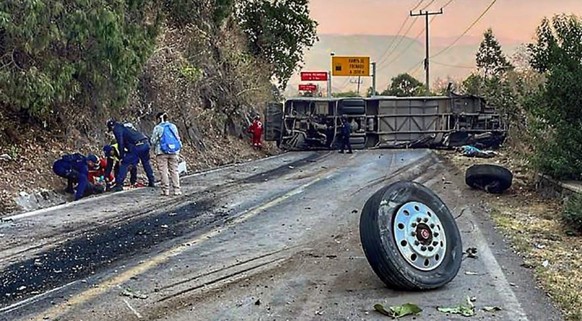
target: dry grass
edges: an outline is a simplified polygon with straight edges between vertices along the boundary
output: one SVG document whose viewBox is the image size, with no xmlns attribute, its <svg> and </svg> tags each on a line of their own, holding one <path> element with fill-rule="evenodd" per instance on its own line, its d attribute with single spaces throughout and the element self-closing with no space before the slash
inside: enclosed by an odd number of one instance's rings
<svg viewBox="0 0 582 321">
<path fill-rule="evenodd" d="M 542 287 L 562 311 L 566 320 L 573 321 L 582 321 L 582 313 L 582 239 L 578 236 L 570 236 L 571 232 L 568 227 L 563 224 L 561 219 L 562 207 L 560 200 L 543 198 L 531 189 L 531 181 L 524 161 L 512 159 L 502 152 L 500 156 L 489 160 L 467 158 L 455 154 L 445 153 L 445 158 L 449 159 L 453 164 L 463 171 L 474 163 L 497 163 L 511 169 L 515 176 L 514 185 L 507 193 L 500 197 L 483 194 L 483 199 L 488 202 L 491 209 L 491 217 L 502 232 L 510 241 L 515 252 L 524 258 L 525 265 L 534 269 L 537 280 Z"/>
</svg>

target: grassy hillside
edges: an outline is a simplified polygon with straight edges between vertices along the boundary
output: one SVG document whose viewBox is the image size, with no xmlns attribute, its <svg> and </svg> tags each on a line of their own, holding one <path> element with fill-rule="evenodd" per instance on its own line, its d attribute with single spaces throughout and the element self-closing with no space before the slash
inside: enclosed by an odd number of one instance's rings
<svg viewBox="0 0 582 321">
<path fill-rule="evenodd" d="M 371 61 L 378 61 L 377 89 L 381 90 L 387 87 L 391 78 L 401 73 L 408 72 L 419 79 L 424 81 L 424 71 L 421 65 L 425 55 L 424 43 L 416 39 L 405 37 L 369 35 L 338 35 L 320 34 L 318 42 L 306 53 L 303 71 L 329 70 L 331 62 L 330 53 L 333 52 L 337 55 L 371 56 Z M 431 83 L 436 82 L 438 78 L 462 78 L 470 73 L 475 64 L 475 55 L 479 46 L 478 41 L 473 44 L 456 45 L 431 60 Z M 333 91 L 340 91 L 356 90 L 356 79 L 349 79 L 345 77 L 335 77 L 333 81 Z M 287 88 L 286 95 L 293 95 L 297 94 L 297 85 L 301 82 L 298 72 L 291 79 Z M 432 55 L 437 53 L 450 44 L 433 42 L 430 49 Z M 371 79 L 362 79 L 361 90 L 362 94 L 371 85 Z M 503 48 L 507 55 L 511 55 L 518 45 L 511 45 Z M 326 83 L 319 83 L 321 87 L 326 88 Z"/>
</svg>

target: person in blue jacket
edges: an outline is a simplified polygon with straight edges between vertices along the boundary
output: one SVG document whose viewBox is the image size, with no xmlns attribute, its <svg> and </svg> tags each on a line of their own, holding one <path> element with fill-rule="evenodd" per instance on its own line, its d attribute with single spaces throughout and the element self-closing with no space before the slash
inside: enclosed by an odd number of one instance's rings
<svg viewBox="0 0 582 321">
<path fill-rule="evenodd" d="M 127 126 L 123 123 L 111 119 L 106 122 L 108 130 L 114 134 L 121 160 L 121 162 L 118 174 L 115 180 L 116 184 L 112 189 L 112 191 L 119 191 L 123 190 L 123 185 L 130 165 L 136 167 L 140 160 L 148 178 L 148 187 L 155 187 L 155 180 L 153 170 L 150 161 L 150 145 L 149 138 L 144 134 L 139 132 L 132 126 Z"/>
<path fill-rule="evenodd" d="M 67 179 L 67 187 L 65 191 L 69 193 L 74 193 L 74 200 L 76 201 L 87 195 L 92 194 L 92 187 L 88 179 L 88 160 L 84 155 L 77 153 L 73 154 L 68 154 L 64 155 L 53 163 L 53 172 L 59 176 Z M 72 186 L 77 183 L 76 190 Z"/>
</svg>

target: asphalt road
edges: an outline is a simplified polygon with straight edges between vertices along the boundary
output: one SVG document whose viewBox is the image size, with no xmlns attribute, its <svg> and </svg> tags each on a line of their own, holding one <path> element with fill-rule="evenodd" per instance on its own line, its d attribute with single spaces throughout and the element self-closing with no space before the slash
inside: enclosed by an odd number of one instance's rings
<svg viewBox="0 0 582 321">
<path fill-rule="evenodd" d="M 184 196 L 171 198 L 158 197 L 159 191 L 147 188 L 106 195 L 50 209 L 21 214 L 3 220 L 0 225 L 0 320 L 386 320 L 372 308 L 375 304 L 395 305 L 414 302 L 424 310 L 415 320 L 459 320 L 467 318 L 438 312 L 436 307 L 457 305 L 471 296 L 478 311 L 472 320 L 561 320 L 560 314 L 536 287 L 530 272 L 507 247 L 491 225 L 478 192 L 469 190 L 462 182 L 462 176 L 428 150 L 377 150 L 357 152 L 353 155 L 324 152 L 291 153 L 194 175 L 182 179 Z M 477 247 L 477 258 L 464 258 L 460 273 L 450 284 L 438 290 L 421 292 L 399 292 L 388 289 L 372 271 L 361 247 L 358 228 L 360 212 L 367 199 L 382 186 L 401 179 L 414 180 L 431 188 L 440 196 L 457 218 L 464 248 Z M 501 307 L 501 312 L 484 312 L 482 307 Z"/>
</svg>

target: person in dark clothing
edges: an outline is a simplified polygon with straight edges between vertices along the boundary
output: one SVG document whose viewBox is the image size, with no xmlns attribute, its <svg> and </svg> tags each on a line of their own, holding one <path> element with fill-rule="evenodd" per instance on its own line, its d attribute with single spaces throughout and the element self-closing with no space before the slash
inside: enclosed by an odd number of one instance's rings
<svg viewBox="0 0 582 321">
<path fill-rule="evenodd" d="M 118 150 L 121 161 L 118 175 L 116 177 L 116 184 L 112 189 L 112 191 L 119 191 L 123 190 L 123 185 L 130 165 L 136 167 L 140 160 L 148 178 L 148 187 L 155 187 L 155 182 L 153 170 L 150 161 L 150 145 L 148 137 L 129 126 L 125 126 L 124 124 L 111 119 L 106 122 L 107 124 L 108 130 L 113 132 L 118 146 Z"/>
<path fill-rule="evenodd" d="M 110 177 L 111 172 L 113 171 L 113 176 L 114 178 L 118 176 L 120 167 L 121 159 L 118 149 L 118 143 L 108 145 L 103 146 L 103 152 L 107 161 L 107 165 L 105 169 L 105 178 Z M 130 174 L 130 186 L 137 186 L 137 166 L 130 166 L 129 170 Z M 113 186 L 108 186 L 107 188 L 108 190 Z M 107 183 L 110 185 L 111 181 Z M 128 151 L 126 148 L 126 154 Z M 112 181 L 115 183 L 115 180 Z"/>
<path fill-rule="evenodd" d="M 348 149 L 348 153 L 351 154 L 352 150 L 350 140 L 351 126 L 346 117 L 342 117 L 341 120 L 342 125 L 340 130 L 341 140 L 340 150 L 339 153 L 344 153 L 345 148 L 347 147 Z"/>
<path fill-rule="evenodd" d="M 92 183 L 91 185 L 88 178 L 89 166 L 90 160 L 82 154 L 76 153 L 74 154 L 68 154 L 64 155 L 53 163 L 53 172 L 59 176 L 67 179 L 67 188 L 64 190 L 68 193 L 74 193 L 74 200 L 77 201 L 83 197 L 94 193 Z M 77 184 L 76 191 L 73 184 Z"/>
</svg>

